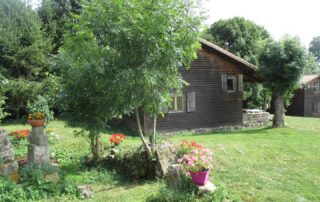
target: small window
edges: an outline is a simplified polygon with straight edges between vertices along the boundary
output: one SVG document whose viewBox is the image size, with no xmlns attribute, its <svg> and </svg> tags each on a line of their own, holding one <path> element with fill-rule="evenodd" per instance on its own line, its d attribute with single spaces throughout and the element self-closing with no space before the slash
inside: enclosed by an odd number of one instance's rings
<svg viewBox="0 0 320 202">
<path fill-rule="evenodd" d="M 237 81 L 236 76 L 237 75 L 224 75 L 226 74 L 222 75 L 222 87 L 224 91 L 229 92 L 235 92 L 237 88 L 236 81 Z"/>
<path fill-rule="evenodd" d="M 169 108 L 168 106 L 168 111 L 172 113 L 177 112 L 184 112 L 185 110 L 185 106 L 186 94 L 184 93 L 180 94 L 174 93 L 172 93 L 172 98 Z"/>
</svg>

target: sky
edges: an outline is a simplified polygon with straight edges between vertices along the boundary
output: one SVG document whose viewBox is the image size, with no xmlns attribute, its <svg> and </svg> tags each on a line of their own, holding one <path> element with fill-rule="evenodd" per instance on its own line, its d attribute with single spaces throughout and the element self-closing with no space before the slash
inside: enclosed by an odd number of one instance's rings
<svg viewBox="0 0 320 202">
<path fill-rule="evenodd" d="M 299 36 L 305 47 L 308 47 L 313 37 L 320 35 L 320 0 L 202 0 L 203 7 L 207 11 L 208 19 L 204 22 L 206 25 L 210 25 L 218 20 L 231 18 L 236 16 L 240 16 L 250 20 L 266 28 L 273 37 L 277 40 L 284 36 L 286 34 L 293 36 Z M 39 4 L 40 0 L 27 0 L 34 4 Z"/>
<path fill-rule="evenodd" d="M 299 36 L 304 45 L 308 47 L 313 37 L 320 35 L 320 0 L 203 0 L 203 6 L 207 11 L 208 19 L 204 22 L 207 26 L 221 19 L 228 19 L 236 16 L 240 16 L 250 20 L 266 28 L 273 37 L 277 40 L 284 36 L 286 34 L 293 36 Z"/>
</svg>

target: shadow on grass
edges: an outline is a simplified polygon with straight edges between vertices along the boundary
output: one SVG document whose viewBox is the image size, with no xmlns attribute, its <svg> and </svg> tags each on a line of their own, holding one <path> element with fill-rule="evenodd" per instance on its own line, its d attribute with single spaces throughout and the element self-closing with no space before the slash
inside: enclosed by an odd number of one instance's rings
<svg viewBox="0 0 320 202">
<path fill-rule="evenodd" d="M 149 183 L 153 183 L 157 181 L 157 179 L 141 179 L 137 180 L 129 179 L 128 177 L 116 172 L 117 170 L 113 169 L 106 168 L 100 165 L 94 166 L 89 167 L 85 166 L 83 162 L 73 161 L 62 166 L 61 169 L 65 174 L 65 177 L 71 177 L 71 181 L 79 185 L 82 184 L 103 185 L 105 187 L 95 191 L 96 193 L 101 192 L 107 191 L 119 188 L 124 189 L 130 189 L 140 185 L 144 185 Z"/>
</svg>

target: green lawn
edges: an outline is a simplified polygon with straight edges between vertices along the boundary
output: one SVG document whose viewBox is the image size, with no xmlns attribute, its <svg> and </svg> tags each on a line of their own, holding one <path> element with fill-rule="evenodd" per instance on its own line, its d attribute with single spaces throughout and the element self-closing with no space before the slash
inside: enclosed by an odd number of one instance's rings
<svg viewBox="0 0 320 202">
<path fill-rule="evenodd" d="M 212 149 L 215 157 L 214 168 L 211 173 L 211 180 L 225 185 L 232 198 L 239 198 L 245 201 L 320 201 L 320 119 L 310 118 L 287 117 L 288 128 L 277 129 L 267 128 L 268 129 L 247 130 L 199 135 L 183 134 L 167 137 L 163 137 L 178 143 L 183 139 L 196 141 Z M 149 195 L 158 191 L 163 183 L 160 181 L 154 181 L 130 183 L 120 178 L 115 174 L 102 170 L 95 169 L 88 171 L 80 167 L 78 157 L 64 163 L 63 169 L 67 172 L 67 179 L 78 183 L 79 184 L 86 183 L 91 184 L 95 191 L 95 201 L 144 201 Z M 59 141 L 51 146 L 52 151 L 66 151 L 74 156 L 82 156 L 88 152 L 88 142 L 83 138 L 74 138 L 73 134 L 74 128 L 65 127 L 63 121 L 53 121 L 47 128 L 54 128 L 59 137 Z M 2 127 L 8 131 L 20 129 L 29 128 L 27 125 L 9 124 Z M 130 144 L 139 144 L 139 138 L 129 136 L 123 146 Z M 68 200 L 61 198 L 51 200 Z M 107 143 L 108 134 L 104 140 Z"/>
</svg>

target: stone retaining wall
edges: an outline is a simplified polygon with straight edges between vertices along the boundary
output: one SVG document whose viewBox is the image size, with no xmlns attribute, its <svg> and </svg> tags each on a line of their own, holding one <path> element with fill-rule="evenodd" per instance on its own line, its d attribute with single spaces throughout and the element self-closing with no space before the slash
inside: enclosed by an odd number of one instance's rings
<svg viewBox="0 0 320 202">
<path fill-rule="evenodd" d="M 244 113 L 243 116 L 243 128 L 256 128 L 267 127 L 267 126 L 269 122 L 269 113 L 267 112 L 260 112 L 256 113 Z"/>
</svg>

